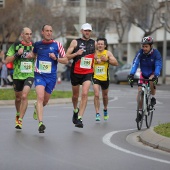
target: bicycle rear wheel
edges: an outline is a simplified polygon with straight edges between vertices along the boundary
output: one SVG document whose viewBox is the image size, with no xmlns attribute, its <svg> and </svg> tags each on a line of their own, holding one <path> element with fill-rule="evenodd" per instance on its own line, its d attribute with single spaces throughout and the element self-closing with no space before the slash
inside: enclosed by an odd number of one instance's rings
<svg viewBox="0 0 170 170">
<path fill-rule="evenodd" d="M 152 122 L 153 114 L 154 107 L 151 105 L 151 99 L 149 95 L 148 100 L 147 113 L 149 114 L 145 115 L 146 125 L 147 128 L 150 128 Z"/>
<path fill-rule="evenodd" d="M 137 104 L 137 116 L 136 121 L 138 130 L 141 130 L 143 122 L 144 115 L 143 106 L 143 102 L 144 92 L 142 91 L 140 91 L 138 95 Z M 141 110 L 141 106 L 142 104 L 142 108 Z"/>
</svg>

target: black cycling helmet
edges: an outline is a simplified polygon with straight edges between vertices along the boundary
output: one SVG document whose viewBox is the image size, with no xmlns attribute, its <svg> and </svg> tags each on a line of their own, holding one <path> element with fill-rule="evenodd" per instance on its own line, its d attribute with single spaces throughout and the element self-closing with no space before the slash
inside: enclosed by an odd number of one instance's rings
<svg viewBox="0 0 170 170">
<path fill-rule="evenodd" d="M 149 36 L 148 37 L 144 37 L 142 40 L 141 44 L 148 44 L 152 45 L 153 43 L 153 38 Z"/>
</svg>

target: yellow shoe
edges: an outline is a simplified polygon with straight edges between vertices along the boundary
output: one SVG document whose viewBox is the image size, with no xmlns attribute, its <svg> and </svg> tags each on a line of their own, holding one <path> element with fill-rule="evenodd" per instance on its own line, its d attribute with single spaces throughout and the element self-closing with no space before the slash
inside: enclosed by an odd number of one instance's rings
<svg viewBox="0 0 170 170">
<path fill-rule="evenodd" d="M 107 110 L 104 110 L 104 120 L 108 120 L 109 116 Z"/>
<path fill-rule="evenodd" d="M 37 113 L 36 106 L 37 102 L 35 102 L 34 105 L 34 110 L 33 117 L 36 121 L 38 118 L 37 117 Z"/>
<path fill-rule="evenodd" d="M 107 116 L 104 116 L 104 120 L 108 120 L 109 118 L 108 114 Z"/>
<path fill-rule="evenodd" d="M 15 128 L 18 129 L 22 129 L 22 122 L 23 121 L 19 120 L 18 121 L 16 124 Z"/>
</svg>

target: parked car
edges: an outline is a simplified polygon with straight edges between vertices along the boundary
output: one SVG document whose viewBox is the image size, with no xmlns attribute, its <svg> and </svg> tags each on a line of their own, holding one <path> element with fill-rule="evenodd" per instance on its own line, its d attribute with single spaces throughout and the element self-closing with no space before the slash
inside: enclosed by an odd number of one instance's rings
<svg viewBox="0 0 170 170">
<path fill-rule="evenodd" d="M 130 72 L 132 65 L 128 63 L 126 64 L 125 64 L 117 70 L 114 74 L 114 81 L 117 85 L 118 84 L 121 82 L 127 82 L 128 80 L 128 76 L 130 73 Z M 138 68 L 134 76 L 134 81 L 138 81 L 137 80 L 140 76 L 140 68 Z"/>
</svg>

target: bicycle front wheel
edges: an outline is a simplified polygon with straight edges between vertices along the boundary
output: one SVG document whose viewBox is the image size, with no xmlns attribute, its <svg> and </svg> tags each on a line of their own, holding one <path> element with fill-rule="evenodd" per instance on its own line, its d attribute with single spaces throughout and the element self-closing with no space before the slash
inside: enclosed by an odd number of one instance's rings
<svg viewBox="0 0 170 170">
<path fill-rule="evenodd" d="M 149 95 L 148 100 L 148 105 L 147 112 L 148 112 L 146 116 L 145 114 L 146 123 L 146 127 L 149 128 L 150 128 L 152 121 L 153 115 L 153 111 L 154 109 L 152 105 L 151 104 L 151 99 Z"/>
<path fill-rule="evenodd" d="M 140 91 L 138 95 L 137 102 L 137 116 L 136 121 L 138 130 L 141 130 L 143 122 L 144 114 L 143 108 L 143 104 L 144 92 L 142 91 Z"/>
</svg>

